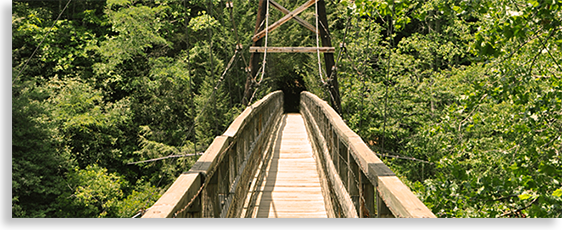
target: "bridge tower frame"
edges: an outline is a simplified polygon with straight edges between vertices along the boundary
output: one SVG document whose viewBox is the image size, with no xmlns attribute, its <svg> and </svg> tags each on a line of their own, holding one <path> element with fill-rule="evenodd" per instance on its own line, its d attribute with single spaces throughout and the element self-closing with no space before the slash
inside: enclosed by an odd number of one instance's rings
<svg viewBox="0 0 562 230">
<path fill-rule="evenodd" d="M 254 78 L 258 73 L 260 69 L 260 61 L 264 51 L 271 52 L 296 53 L 311 52 L 317 52 L 317 50 L 324 53 L 325 72 L 328 77 L 326 84 L 330 95 L 329 101 L 331 105 L 337 113 L 342 114 L 341 103 L 336 67 L 333 54 L 336 48 L 332 47 L 326 12 L 325 0 L 310 0 L 291 12 L 273 0 L 260 0 L 259 3 L 254 33 L 252 38 L 253 42 L 250 48 L 250 61 L 249 68 L 250 74 L 246 79 L 243 105 L 249 103 L 254 90 L 252 88 L 255 82 Z M 275 8 L 283 12 L 286 15 L 270 26 L 267 32 L 270 32 L 282 24 L 292 19 L 305 27 L 315 33 L 319 33 L 319 37 L 322 47 L 318 48 L 314 47 L 263 47 L 263 39 L 266 29 L 260 29 L 266 19 L 266 8 L 267 1 Z M 317 4 L 318 21 L 323 26 L 318 26 L 318 30 L 297 15 L 315 3 Z"/>
</svg>

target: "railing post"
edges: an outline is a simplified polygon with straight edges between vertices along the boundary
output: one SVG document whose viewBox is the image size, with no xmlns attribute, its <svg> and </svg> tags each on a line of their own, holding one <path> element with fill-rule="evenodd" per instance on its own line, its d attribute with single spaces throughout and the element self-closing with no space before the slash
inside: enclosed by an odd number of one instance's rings
<svg viewBox="0 0 562 230">
<path fill-rule="evenodd" d="M 215 213 L 214 210 L 217 209 L 216 206 L 216 193 L 218 180 L 217 179 L 217 175 L 215 174 L 210 178 L 202 192 L 202 217 L 205 218 L 210 218 L 215 217 Z"/>
<path fill-rule="evenodd" d="M 227 155 L 228 155 L 229 167 L 228 166 L 229 174 L 229 185 L 232 185 L 237 175 L 238 162 L 237 160 L 236 147 L 234 143 L 232 148 L 228 150 Z"/>
<path fill-rule="evenodd" d="M 218 195 L 219 207 L 219 211 L 218 215 L 220 216 L 222 212 L 225 205 L 228 205 L 228 199 L 230 195 L 230 175 L 229 164 L 230 166 L 229 158 L 230 157 L 226 156 L 220 165 L 219 180 L 219 191 Z"/>
<path fill-rule="evenodd" d="M 380 218 L 393 218 L 394 216 L 390 210 L 387 206 L 383 199 L 382 199 L 378 190 L 378 188 L 377 187 L 376 197 L 377 197 L 376 201 L 377 209 L 377 217 Z"/>
</svg>

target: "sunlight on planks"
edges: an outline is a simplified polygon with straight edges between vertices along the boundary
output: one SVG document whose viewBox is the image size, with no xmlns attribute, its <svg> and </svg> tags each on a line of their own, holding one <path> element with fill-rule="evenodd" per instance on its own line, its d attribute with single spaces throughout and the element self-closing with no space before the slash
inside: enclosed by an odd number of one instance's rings
<svg viewBox="0 0 562 230">
<path fill-rule="evenodd" d="M 320 179 L 313 156 L 312 149 L 309 142 L 306 129 L 302 118 L 300 114 L 285 114 L 283 120 L 280 135 L 277 137 L 271 161 L 264 176 L 264 180 L 257 192 L 258 196 L 253 217 L 262 218 L 327 218 L 326 210 L 320 184 Z"/>
</svg>

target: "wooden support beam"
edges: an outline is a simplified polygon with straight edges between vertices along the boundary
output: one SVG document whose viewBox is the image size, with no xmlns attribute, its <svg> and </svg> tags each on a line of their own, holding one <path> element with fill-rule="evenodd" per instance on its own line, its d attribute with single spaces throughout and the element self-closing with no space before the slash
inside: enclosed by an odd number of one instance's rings
<svg viewBox="0 0 562 230">
<path fill-rule="evenodd" d="M 267 50 L 268 53 L 314 53 L 318 51 L 324 53 L 334 53 L 336 48 L 332 47 L 318 47 L 320 48 L 312 47 L 250 47 L 249 50 L 250 53 L 263 53 Z"/>
<path fill-rule="evenodd" d="M 299 7 L 293 11 L 289 13 L 280 19 L 276 22 L 269 26 L 268 26 L 267 30 L 265 29 L 255 34 L 252 38 L 254 42 L 260 39 L 265 36 L 266 30 L 268 33 L 270 32 L 277 28 L 281 25 L 288 21 L 318 1 L 319 0 L 309 0 L 309 1 Z"/>
<path fill-rule="evenodd" d="M 297 21 L 297 22 L 305 27 L 314 33 L 318 33 L 315 27 L 303 19 L 295 15 L 293 19 Z M 282 12 L 287 15 L 288 14 L 291 12 L 278 3 L 272 0 L 269 0 L 269 1 L 274 7 Z"/>
</svg>

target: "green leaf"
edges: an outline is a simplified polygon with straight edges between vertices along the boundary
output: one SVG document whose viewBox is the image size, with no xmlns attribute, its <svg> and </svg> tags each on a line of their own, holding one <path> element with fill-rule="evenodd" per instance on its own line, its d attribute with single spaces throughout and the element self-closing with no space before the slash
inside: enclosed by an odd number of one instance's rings
<svg viewBox="0 0 562 230">
<path fill-rule="evenodd" d="M 461 7 L 454 5 L 453 4 L 452 8 L 455 12 L 460 13 L 462 12 Z"/>
<path fill-rule="evenodd" d="M 522 194 L 520 195 L 517 196 L 522 200 L 525 200 L 531 198 L 531 195 L 529 194 Z"/>
<path fill-rule="evenodd" d="M 527 2 L 533 6 L 534 7 L 535 7 L 539 6 L 539 2 L 536 0 L 528 0 Z"/>
<path fill-rule="evenodd" d="M 108 0 L 107 3 L 108 7 L 112 7 L 114 5 L 120 6 L 124 6 L 130 3 L 130 1 L 128 0 Z"/>
<path fill-rule="evenodd" d="M 562 195 L 562 189 L 558 189 L 556 190 L 551 194 L 554 196 L 561 197 Z"/>
</svg>

